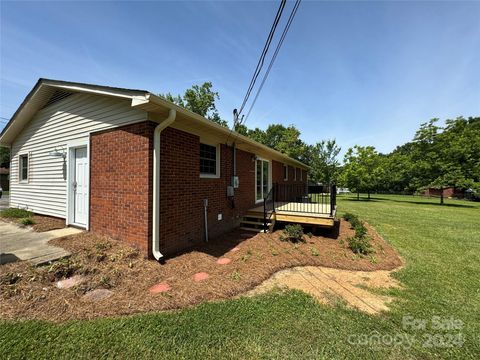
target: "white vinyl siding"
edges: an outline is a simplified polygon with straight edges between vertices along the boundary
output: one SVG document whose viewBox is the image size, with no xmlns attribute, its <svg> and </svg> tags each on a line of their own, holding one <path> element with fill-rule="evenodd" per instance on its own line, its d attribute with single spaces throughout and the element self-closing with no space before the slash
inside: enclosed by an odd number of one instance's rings
<svg viewBox="0 0 480 360">
<path fill-rule="evenodd" d="M 12 145 L 10 199 L 11 206 L 26 208 L 37 213 L 65 218 L 66 212 L 67 185 L 64 179 L 64 158 L 49 155 L 50 152 L 56 151 L 67 152 L 67 144 L 82 139 L 88 139 L 89 133 L 147 120 L 147 112 L 131 108 L 130 101 L 116 99 L 104 96 L 81 94 L 77 93 L 62 100 L 38 112 L 17 137 Z M 19 159 L 22 154 L 28 154 L 28 182 L 20 181 Z"/>
</svg>

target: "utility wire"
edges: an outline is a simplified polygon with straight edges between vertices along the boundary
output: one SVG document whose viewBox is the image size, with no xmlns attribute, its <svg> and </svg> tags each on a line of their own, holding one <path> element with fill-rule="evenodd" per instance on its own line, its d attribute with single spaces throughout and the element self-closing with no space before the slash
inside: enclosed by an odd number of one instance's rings
<svg viewBox="0 0 480 360">
<path fill-rule="evenodd" d="M 302 0 L 296 0 L 295 4 L 289 17 L 275 51 L 274 54 L 264 75 L 260 86 L 258 89 L 254 99 L 246 115 L 244 120 L 239 123 L 245 123 L 247 120 L 260 94 L 272 67 L 275 61 L 281 47 L 295 16 L 299 6 Z"/>
<path fill-rule="evenodd" d="M 277 27 L 284 9 L 287 0 L 282 0 L 277 11 L 276 15 L 265 44 L 258 62 L 247 91 L 241 106 L 237 114 L 240 115 L 244 108 L 247 102 L 251 92 L 260 73 L 264 63 L 264 61 L 274 35 L 275 31 Z"/>
</svg>

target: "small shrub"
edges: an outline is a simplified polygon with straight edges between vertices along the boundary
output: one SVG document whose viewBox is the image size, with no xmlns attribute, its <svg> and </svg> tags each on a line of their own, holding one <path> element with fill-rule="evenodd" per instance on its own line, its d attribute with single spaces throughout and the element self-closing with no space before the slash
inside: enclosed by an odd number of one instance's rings
<svg viewBox="0 0 480 360">
<path fill-rule="evenodd" d="M 249 259 L 251 255 L 247 254 L 243 255 L 242 254 L 241 260 L 244 262 L 248 261 L 248 259 Z"/>
<path fill-rule="evenodd" d="M 100 279 L 99 284 L 103 287 L 108 289 L 112 287 L 111 280 L 108 276 L 102 276 Z"/>
<path fill-rule="evenodd" d="M 28 218 L 22 218 L 20 221 L 21 224 L 25 226 L 35 225 L 35 221 L 30 217 L 26 217 Z"/>
<path fill-rule="evenodd" d="M 110 249 L 112 245 L 108 242 L 100 242 L 95 244 L 95 248 L 99 251 L 106 250 Z"/>
<path fill-rule="evenodd" d="M 230 274 L 230 278 L 235 281 L 239 281 L 241 279 L 241 275 L 240 272 L 236 271 L 235 271 Z"/>
<path fill-rule="evenodd" d="M 53 263 L 50 267 L 48 271 L 49 273 L 53 275 L 54 279 L 57 280 L 63 278 L 67 278 L 71 276 L 77 272 L 80 268 L 79 264 L 74 263 L 69 259 L 62 259 Z"/>
<path fill-rule="evenodd" d="M 289 224 L 285 226 L 284 235 L 286 239 L 293 242 L 297 242 L 302 241 L 304 240 L 303 235 L 304 237 L 303 227 L 299 224 Z"/>
<path fill-rule="evenodd" d="M 22 277 L 22 274 L 19 273 L 15 273 L 9 272 L 5 274 L 0 276 L 0 285 L 12 285 L 20 281 Z"/>
<path fill-rule="evenodd" d="M 358 237 L 362 237 L 366 235 L 367 234 L 367 230 L 363 223 L 359 222 L 354 228 L 356 236 Z"/>
<path fill-rule="evenodd" d="M 374 252 L 370 242 L 371 239 L 367 236 L 367 229 L 364 225 L 362 221 L 355 215 L 350 213 L 345 213 L 343 218 L 350 223 L 355 232 L 355 237 L 349 237 L 347 240 L 349 247 L 355 254 L 360 255 L 366 255 Z"/>
<path fill-rule="evenodd" d="M 10 208 L 3 210 L 0 212 L 0 216 L 6 218 L 29 218 L 33 216 L 33 213 L 29 211 L 22 209 L 13 208 Z"/>
<path fill-rule="evenodd" d="M 319 256 L 319 252 L 314 246 L 313 248 L 312 246 L 311 251 L 312 256 Z"/>
<path fill-rule="evenodd" d="M 350 237 L 347 239 L 350 249 L 356 254 L 366 255 L 372 252 L 373 250 L 370 243 L 370 238 L 365 236 L 366 237 L 361 237 L 353 236 L 355 237 Z"/>
<path fill-rule="evenodd" d="M 313 237 L 313 233 L 312 232 L 308 232 L 306 235 L 310 238 L 312 238 Z"/>
</svg>

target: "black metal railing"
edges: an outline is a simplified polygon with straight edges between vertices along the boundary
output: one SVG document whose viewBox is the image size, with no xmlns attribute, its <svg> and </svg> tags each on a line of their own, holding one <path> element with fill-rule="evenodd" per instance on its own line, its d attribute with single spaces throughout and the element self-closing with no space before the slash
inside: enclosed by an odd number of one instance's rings
<svg viewBox="0 0 480 360">
<path fill-rule="evenodd" d="M 336 208 L 336 202 L 337 188 L 335 184 L 333 184 L 330 188 L 330 216 L 333 216 L 335 212 Z"/>
<path fill-rule="evenodd" d="M 305 184 L 283 184 L 275 183 L 268 195 L 264 200 L 264 210 L 265 216 L 269 211 L 302 213 L 325 214 L 334 215 L 336 207 L 336 185 L 328 186 L 308 186 Z"/>
<path fill-rule="evenodd" d="M 272 214 L 275 210 L 275 190 L 276 190 L 274 186 L 272 186 L 272 187 L 267 195 L 264 199 L 264 212 L 263 221 L 264 231 L 267 232 L 268 228 L 268 223 Z"/>
</svg>

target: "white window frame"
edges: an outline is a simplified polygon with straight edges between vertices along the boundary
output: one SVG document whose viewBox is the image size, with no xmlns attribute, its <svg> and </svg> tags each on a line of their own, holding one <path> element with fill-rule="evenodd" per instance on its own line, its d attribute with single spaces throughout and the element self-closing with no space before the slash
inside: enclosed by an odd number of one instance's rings
<svg viewBox="0 0 480 360">
<path fill-rule="evenodd" d="M 214 174 L 200 173 L 200 178 L 211 178 L 209 179 L 216 178 L 220 178 L 220 165 L 221 161 L 220 152 L 221 154 L 220 148 L 220 144 L 216 144 L 200 139 L 199 146 L 200 148 L 200 144 L 202 144 L 212 146 L 216 148 L 216 173 Z"/>
<path fill-rule="evenodd" d="M 271 190 L 272 186 L 272 161 L 268 159 L 260 157 L 261 156 L 256 156 L 255 159 L 254 163 L 255 167 L 254 174 L 255 172 L 255 183 L 254 181 L 255 189 L 255 202 L 256 204 L 261 203 L 263 202 L 263 198 L 257 200 L 257 194 L 258 196 L 257 189 L 257 169 L 256 171 L 257 166 L 256 162 L 259 161 L 263 161 L 268 163 L 268 188 L 267 193 Z"/>
<path fill-rule="evenodd" d="M 283 180 L 286 181 L 288 181 L 288 166 L 287 164 L 283 164 L 284 178 Z"/>
<path fill-rule="evenodd" d="M 28 183 L 30 178 L 30 165 L 31 167 L 30 160 L 30 153 L 22 153 L 18 155 L 18 165 L 19 169 L 18 174 L 18 182 L 21 183 Z M 22 166 L 22 158 L 25 157 L 27 158 L 27 178 L 25 179 L 22 178 L 23 169 Z"/>
</svg>

